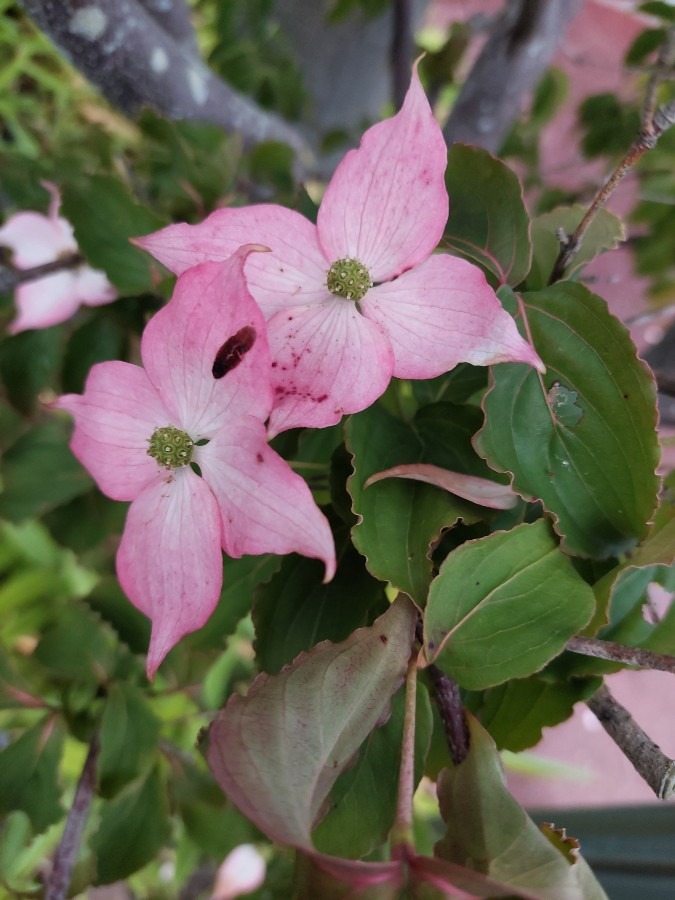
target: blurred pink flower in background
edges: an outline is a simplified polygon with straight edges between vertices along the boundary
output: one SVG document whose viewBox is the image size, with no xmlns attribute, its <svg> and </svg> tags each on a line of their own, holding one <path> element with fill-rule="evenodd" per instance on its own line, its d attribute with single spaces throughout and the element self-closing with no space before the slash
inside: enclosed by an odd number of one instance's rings
<svg viewBox="0 0 675 900">
<path fill-rule="evenodd" d="M 237 897 L 251 893 L 259 888 L 264 883 L 266 872 L 266 866 L 265 861 L 253 845 L 243 843 L 230 852 L 218 870 L 214 887 L 211 896 L 211 900 L 233 900 Z"/>
<path fill-rule="evenodd" d="M 94 269 L 83 262 L 19 285 L 15 293 L 17 314 L 8 327 L 10 334 L 30 329 L 46 328 L 69 319 L 81 305 L 97 306 L 109 303 L 117 298 L 117 293 L 103 272 Z M 40 266 L 79 253 L 71 224 L 58 215 L 60 195 L 56 186 L 48 182 L 42 183 L 52 197 L 47 215 L 31 211 L 23 211 L 13 214 L 0 229 L 0 245 L 12 250 L 11 262 L 17 269 L 24 270 Z"/>
</svg>

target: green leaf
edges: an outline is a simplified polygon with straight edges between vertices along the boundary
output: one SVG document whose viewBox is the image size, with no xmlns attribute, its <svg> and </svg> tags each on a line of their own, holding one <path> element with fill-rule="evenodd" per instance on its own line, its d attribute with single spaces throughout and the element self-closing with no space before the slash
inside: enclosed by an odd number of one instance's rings
<svg viewBox="0 0 675 900">
<path fill-rule="evenodd" d="M 503 163 L 482 149 L 455 144 L 449 150 L 446 184 L 450 199 L 450 214 L 443 241 L 453 253 L 479 265 L 494 275 L 499 284 L 517 285 L 524 279 L 530 268 L 531 253 L 529 217 L 525 208 L 521 184 L 515 174 Z"/>
<path fill-rule="evenodd" d="M 98 362 L 125 358 L 127 340 L 125 329 L 110 315 L 100 312 L 72 333 L 67 345 L 63 367 L 63 392 L 81 393 L 84 389 L 85 380 L 91 367 Z"/>
<path fill-rule="evenodd" d="M 64 336 L 63 327 L 57 327 L 27 331 L 5 338 L 0 344 L 0 372 L 10 403 L 24 413 L 30 413 L 37 404 L 39 392 L 53 383 L 61 358 Z"/>
<path fill-rule="evenodd" d="M 16 522 L 29 518 L 37 518 L 58 506 L 89 490 L 92 484 L 91 479 L 72 454 L 67 443 L 70 426 L 64 418 L 60 417 L 37 425 L 20 437 L 5 453 L 3 471 L 3 489 L 0 495 L 0 515 Z"/>
<path fill-rule="evenodd" d="M 386 724 L 370 733 L 361 749 L 357 762 L 340 775 L 331 793 L 329 811 L 313 834 L 313 843 L 318 850 L 335 856 L 357 858 L 364 856 L 386 841 L 395 817 L 402 744 L 405 697 L 405 685 L 392 698 L 392 714 Z M 425 757 L 429 747 L 432 719 L 428 690 L 418 683 L 415 726 L 415 786 L 419 782 Z"/>
<path fill-rule="evenodd" d="M 562 651 L 567 640 L 588 622 L 594 607 L 592 591 L 576 572 L 569 558 L 560 551 L 546 523 L 541 521 L 466 543 L 447 557 L 431 587 L 425 615 L 425 653 L 429 662 L 435 662 L 464 688 L 482 689 L 534 673 Z"/>
<path fill-rule="evenodd" d="M 469 866 L 524 893 L 531 900 L 600 900 L 607 897 L 581 856 L 562 853 L 540 830 L 505 788 L 500 758 L 493 741 L 473 717 L 469 716 L 470 753 L 462 763 L 441 773 L 438 784 L 440 808 L 447 829 L 444 838 L 435 846 L 435 853 L 443 859 L 456 864 Z"/>
<path fill-rule="evenodd" d="M 155 858 L 167 839 L 170 831 L 165 787 L 156 767 L 142 782 L 132 784 L 116 799 L 103 808 L 99 827 L 91 839 L 91 846 L 97 858 L 96 885 L 108 884 L 126 878 Z"/>
<path fill-rule="evenodd" d="M 297 556 L 285 558 L 278 573 L 258 591 L 253 616 L 256 629 L 256 662 L 262 671 L 273 674 L 292 661 L 301 652 L 324 640 L 338 641 L 346 639 L 351 632 L 372 622 L 388 605 L 382 584 L 371 577 L 366 570 L 362 557 L 349 544 L 341 557 L 336 577 L 328 584 L 323 584 L 323 563 Z"/>
<path fill-rule="evenodd" d="M 107 675 L 112 674 L 115 662 L 115 642 L 112 633 L 97 617 L 83 607 L 72 603 L 59 612 L 56 622 L 46 630 L 33 655 L 35 659 L 50 671 L 54 678 L 79 682 L 85 679 L 91 679 L 97 683 L 104 681 Z"/>
<path fill-rule="evenodd" d="M 670 3 L 665 0 L 650 0 L 650 2 L 641 3 L 639 11 L 647 15 L 651 15 L 663 18 L 667 21 L 675 21 L 675 9 Z"/>
<path fill-rule="evenodd" d="M 279 568 L 282 561 L 278 556 L 271 554 L 257 556 L 246 556 L 239 559 L 223 558 L 223 589 L 216 609 L 205 626 L 184 639 L 186 644 L 193 651 L 223 649 L 225 638 L 234 632 L 239 621 L 249 614 L 253 605 L 254 593 L 257 586 L 268 581 Z"/>
<path fill-rule="evenodd" d="M 408 594 L 419 604 L 423 604 L 431 581 L 432 568 L 430 548 L 444 530 L 461 518 L 468 522 L 477 521 L 476 507 L 429 485 L 395 479 L 381 481 L 364 489 L 364 485 L 370 476 L 399 464 L 436 459 L 426 459 L 421 441 L 410 426 L 394 418 L 376 404 L 369 409 L 349 418 L 345 427 L 348 449 L 353 455 L 354 475 L 348 480 L 348 489 L 353 501 L 353 510 L 362 519 L 353 529 L 354 546 L 366 557 L 368 570 L 376 577 L 390 582 L 398 589 Z M 456 460 L 452 445 L 447 445 L 448 453 Z M 455 436 L 462 430 L 456 427 Z"/>
<path fill-rule="evenodd" d="M 588 699 L 598 687 L 597 680 L 577 678 L 567 682 L 552 682 L 536 676 L 523 679 L 515 679 L 484 692 L 480 695 L 470 695 L 464 699 L 468 707 L 480 720 L 500 749 L 518 752 L 534 746 L 541 740 L 543 728 L 557 725 L 569 718 L 576 703 Z"/>
<path fill-rule="evenodd" d="M 414 605 L 402 597 L 370 627 L 357 630 L 342 644 L 322 643 L 274 676 L 259 675 L 245 697 L 234 694 L 208 731 L 207 763 L 223 790 L 239 809 L 273 840 L 312 851 L 310 832 L 336 779 L 352 759 L 357 749 L 380 721 L 405 674 L 417 616 Z"/>
<path fill-rule="evenodd" d="M 548 369 L 544 376 L 523 365 L 504 365 L 493 368 L 494 383 L 484 402 L 486 423 L 475 439 L 476 450 L 498 471 L 512 473 L 514 489 L 527 499 L 540 499 L 552 515 L 564 549 L 571 553 L 601 559 L 622 554 L 645 536 L 656 503 L 659 480 L 655 473 L 660 454 L 656 431 L 655 389 L 652 376 L 640 359 L 625 327 L 608 312 L 605 302 L 580 285 L 563 282 L 540 292 L 523 294 L 521 308 L 534 344 Z M 570 408 L 577 409 L 570 420 Z"/>
<path fill-rule="evenodd" d="M 488 371 L 487 367 L 473 366 L 467 363 L 461 363 L 449 372 L 434 379 L 412 381 L 412 389 L 415 397 L 420 405 L 447 401 L 458 404 L 464 403 L 473 395 L 487 388 Z"/>
<path fill-rule="evenodd" d="M 638 34 L 630 46 L 625 57 L 625 62 L 626 66 L 635 66 L 644 64 L 645 60 L 649 56 L 662 46 L 666 39 L 666 31 L 662 28 L 656 29 L 646 29 Z"/>
<path fill-rule="evenodd" d="M 527 277 L 527 290 L 538 290 L 546 288 L 560 250 L 559 231 L 569 236 L 575 231 L 587 210 L 585 206 L 577 204 L 572 206 L 559 207 L 535 218 L 532 223 L 533 257 L 531 269 Z M 573 279 L 586 265 L 603 252 L 614 249 L 625 239 L 625 231 L 622 221 L 616 216 L 602 208 L 596 215 L 585 234 L 580 247 L 565 275 L 566 279 Z"/>
<path fill-rule="evenodd" d="M 64 811 L 60 803 L 60 791 L 58 783 L 58 769 L 64 737 L 60 728 L 52 717 L 27 730 L 14 742 L 0 752 L 0 812 L 7 813 L 20 809 L 28 815 L 35 832 L 41 832 L 62 818 Z"/>
<path fill-rule="evenodd" d="M 145 702 L 143 695 L 134 685 L 114 683 L 110 687 L 101 722 L 100 741 L 101 749 L 98 768 L 100 792 L 103 797 L 112 797 L 129 782 L 145 773 L 152 763 L 156 755 L 159 735 L 159 723 Z"/>
<path fill-rule="evenodd" d="M 103 270 L 122 294 L 141 293 L 152 289 L 156 279 L 153 275 L 159 269 L 149 256 L 130 244 L 129 237 L 141 236 L 158 229 L 167 223 L 133 198 L 119 180 L 107 175 L 96 175 L 63 188 L 62 214 L 73 225 L 78 245 L 90 264 L 95 268 Z"/>
</svg>

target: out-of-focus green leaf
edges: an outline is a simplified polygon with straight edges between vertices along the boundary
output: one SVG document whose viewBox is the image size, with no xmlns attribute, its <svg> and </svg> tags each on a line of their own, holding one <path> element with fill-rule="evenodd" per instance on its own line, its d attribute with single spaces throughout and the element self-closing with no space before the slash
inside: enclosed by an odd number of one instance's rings
<svg viewBox="0 0 675 900">
<path fill-rule="evenodd" d="M 10 402 L 23 413 L 30 413 L 38 403 L 38 394 L 48 386 L 53 384 L 63 351 L 64 329 L 61 325 L 50 328 L 26 331 L 6 338 L 0 343 L 0 372 Z"/>
<path fill-rule="evenodd" d="M 110 688 L 101 720 L 100 741 L 101 749 L 98 768 L 100 794 L 109 799 L 129 782 L 145 773 L 153 761 L 157 750 L 159 734 L 159 723 L 146 704 L 142 694 L 136 687 L 130 684 L 114 683 Z"/>
<path fill-rule="evenodd" d="M 593 592 L 576 572 L 569 558 L 559 550 L 546 522 L 540 521 L 530 525 L 522 525 L 512 530 L 467 543 L 449 555 L 432 583 L 425 615 L 425 654 L 464 688 L 481 689 L 535 673 L 562 651 L 567 640 L 587 623 L 593 611 Z"/>
<path fill-rule="evenodd" d="M 503 163 L 482 149 L 454 143 L 449 152 L 446 174 L 446 184 L 450 200 L 450 213 L 444 237 L 444 241 L 453 253 L 479 265 L 494 276 L 498 284 L 518 285 L 525 278 L 530 267 L 531 253 L 529 217 L 525 208 L 521 184 L 515 174 Z"/>
<path fill-rule="evenodd" d="M 63 736 L 61 729 L 54 719 L 50 718 L 27 730 L 14 742 L 0 752 L 0 812 L 7 813 L 22 809 L 29 817 L 35 832 L 41 832 L 61 818 L 65 814 L 60 802 L 61 791 L 58 782 L 58 768 L 62 750 Z"/>
<path fill-rule="evenodd" d="M 476 450 L 498 471 L 512 473 L 514 489 L 527 499 L 540 499 L 551 514 L 565 550 L 578 555 L 601 559 L 625 552 L 646 535 L 656 503 L 659 481 L 655 472 L 660 453 L 656 432 L 656 404 L 653 378 L 638 356 L 626 328 L 608 312 L 605 302 L 577 283 L 562 282 L 545 290 L 522 295 L 521 311 L 533 343 L 548 368 L 544 376 L 521 364 L 494 366 L 494 384 L 484 401 L 486 423 L 475 439 Z"/>
<path fill-rule="evenodd" d="M 72 333 L 68 342 L 64 359 L 62 384 L 64 392 L 83 393 L 86 378 L 91 367 L 95 364 L 106 360 L 125 359 L 127 338 L 124 328 L 110 315 L 100 312 Z"/>
<path fill-rule="evenodd" d="M 93 614 L 78 604 L 72 603 L 60 612 L 55 623 L 46 630 L 34 653 L 34 657 L 57 679 L 73 680 L 78 682 L 84 679 L 91 679 L 98 684 L 114 671 L 115 659 L 115 641 L 110 629 Z"/>
<path fill-rule="evenodd" d="M 134 199 L 121 182 L 108 175 L 95 175 L 85 180 L 74 182 L 64 187 L 62 213 L 73 226 L 78 245 L 90 264 L 95 268 L 103 270 L 121 294 L 132 294 L 152 290 L 160 269 L 149 256 L 129 243 L 129 238 L 144 235 L 159 229 L 167 222 Z"/>
<path fill-rule="evenodd" d="M 15 522 L 40 516 L 90 489 L 92 482 L 83 468 L 72 454 L 68 446 L 69 425 L 63 417 L 55 418 L 37 425 L 22 435 L 6 452 L 3 463 L 3 489 L 0 495 L 0 515 Z"/>
<path fill-rule="evenodd" d="M 97 858 L 96 884 L 100 885 L 113 883 L 129 876 L 154 859 L 168 837 L 170 826 L 164 784 L 156 767 L 143 781 L 131 784 L 125 791 L 103 808 L 99 826 L 91 840 L 91 846 Z"/>
</svg>

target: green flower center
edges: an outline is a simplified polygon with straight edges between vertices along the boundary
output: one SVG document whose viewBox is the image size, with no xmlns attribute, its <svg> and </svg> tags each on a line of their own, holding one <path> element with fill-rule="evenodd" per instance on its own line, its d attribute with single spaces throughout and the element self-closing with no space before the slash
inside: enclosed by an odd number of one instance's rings
<svg viewBox="0 0 675 900">
<path fill-rule="evenodd" d="M 172 469 L 188 465 L 191 461 L 194 442 L 186 432 L 169 425 L 165 427 L 156 429 L 149 440 L 148 454 L 157 461 L 160 466 Z"/>
<path fill-rule="evenodd" d="M 360 301 L 366 294 L 373 283 L 368 270 L 361 262 L 352 258 L 346 258 L 335 261 L 327 272 L 327 287 L 331 293 L 355 301 Z"/>
</svg>

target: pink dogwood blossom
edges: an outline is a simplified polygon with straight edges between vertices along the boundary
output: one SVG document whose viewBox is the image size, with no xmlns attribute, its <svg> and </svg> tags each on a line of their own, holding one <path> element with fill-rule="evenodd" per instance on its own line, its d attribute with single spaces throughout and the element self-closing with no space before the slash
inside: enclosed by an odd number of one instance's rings
<svg viewBox="0 0 675 900">
<path fill-rule="evenodd" d="M 132 602 L 153 621 L 147 666 L 152 676 L 168 651 L 186 634 L 204 625 L 216 605 L 222 586 L 221 546 L 232 558 L 248 554 L 296 552 L 324 560 L 327 581 L 335 574 L 335 553 L 330 527 L 313 500 L 307 484 L 268 446 L 265 425 L 273 400 L 264 318 L 247 289 L 242 269 L 249 248 L 244 248 L 227 262 L 200 264 L 179 278 L 172 300 L 149 321 L 141 341 L 142 367 L 119 361 L 99 363 L 91 369 L 83 395 L 64 395 L 53 405 L 69 412 L 76 418 L 71 448 L 108 497 L 131 502 L 117 558 L 118 579 Z M 198 466 L 201 476 L 189 464 Z"/>
<path fill-rule="evenodd" d="M 448 156 L 446 146 L 415 71 L 403 107 L 397 115 L 366 130 L 359 149 L 349 152 L 338 167 L 324 195 L 316 226 L 294 211 L 270 204 L 217 210 L 199 225 L 175 224 L 136 241 L 177 275 L 202 260 L 224 258 L 243 242 L 262 241 L 273 252 L 249 258 L 246 271 L 251 290 L 268 320 L 268 334 L 275 372 L 275 407 L 270 422 L 271 434 L 298 425 L 322 427 L 337 422 L 343 414 L 363 410 L 385 391 L 391 376 L 420 379 L 438 376 L 463 361 L 482 366 L 512 360 L 544 368 L 538 356 L 518 331 L 478 267 L 446 254 L 432 255 L 447 222 L 448 198 L 443 177 Z"/>
<path fill-rule="evenodd" d="M 16 288 L 15 299 L 17 315 L 7 328 L 10 333 L 17 333 L 24 330 L 45 328 L 67 320 L 76 312 L 80 305 L 95 306 L 107 304 L 117 298 L 117 293 L 104 273 L 82 263 L 22 284 Z M 30 211 L 23 211 L 12 215 L 0 229 L 0 245 L 12 250 L 12 264 L 18 269 L 29 269 L 79 253 L 72 227 L 67 221 L 58 215 L 60 196 L 57 188 L 49 182 L 42 183 L 52 196 L 48 215 Z"/>
</svg>

